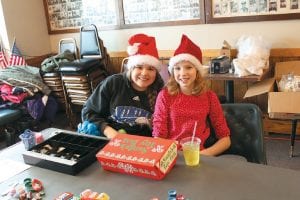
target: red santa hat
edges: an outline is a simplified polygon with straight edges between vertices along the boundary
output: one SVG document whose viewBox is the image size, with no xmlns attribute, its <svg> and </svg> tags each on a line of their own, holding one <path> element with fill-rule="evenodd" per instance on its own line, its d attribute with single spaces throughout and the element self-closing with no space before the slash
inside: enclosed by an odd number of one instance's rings
<svg viewBox="0 0 300 200">
<path fill-rule="evenodd" d="M 169 60 L 169 64 L 168 69 L 170 73 L 172 73 L 173 67 L 179 62 L 184 61 L 188 61 L 192 63 L 202 75 L 204 74 L 203 69 L 204 71 L 202 64 L 202 52 L 200 48 L 189 39 L 186 35 L 182 35 L 181 42 L 179 46 L 175 51 L 173 57 Z"/>
<path fill-rule="evenodd" d="M 147 64 L 155 67 L 159 72 L 161 68 L 161 63 L 159 60 L 158 52 L 156 46 L 155 38 L 144 34 L 135 34 L 137 35 L 133 35 L 129 40 L 128 39 L 129 45 L 127 49 L 127 53 L 129 54 L 128 64 L 127 62 L 127 68 L 129 69 L 134 66 L 141 64 Z"/>
</svg>

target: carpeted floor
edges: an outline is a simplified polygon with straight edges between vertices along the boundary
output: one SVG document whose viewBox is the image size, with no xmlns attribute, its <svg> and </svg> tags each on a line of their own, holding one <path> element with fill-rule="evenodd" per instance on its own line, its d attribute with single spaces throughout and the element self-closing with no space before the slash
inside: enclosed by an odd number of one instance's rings
<svg viewBox="0 0 300 200">
<path fill-rule="evenodd" d="M 289 135 L 277 134 L 270 134 L 265 137 L 266 152 L 268 165 L 273 166 L 292 169 L 296 170 L 300 170 L 300 136 L 297 137 L 295 142 L 294 157 L 291 158 L 289 157 L 290 143 Z M 57 113 L 57 117 L 54 123 L 51 127 L 76 131 L 75 129 L 70 127 L 68 120 L 64 112 Z M 38 123 L 38 127 L 35 127 L 36 129 L 41 130 L 50 127 L 49 123 L 45 122 Z M 5 143 L 3 139 L 0 139 L 0 149 L 5 148 Z M 80 119 L 79 117 L 78 115 L 78 119 Z"/>
<path fill-rule="evenodd" d="M 300 140 L 297 138 L 294 145 L 294 155 L 291 159 L 289 156 L 290 146 L 290 139 L 288 135 L 280 135 L 276 134 L 278 135 L 274 135 L 266 136 L 265 139 L 266 149 L 267 159 L 268 165 L 273 166 L 292 169 L 296 170 L 300 170 Z"/>
</svg>

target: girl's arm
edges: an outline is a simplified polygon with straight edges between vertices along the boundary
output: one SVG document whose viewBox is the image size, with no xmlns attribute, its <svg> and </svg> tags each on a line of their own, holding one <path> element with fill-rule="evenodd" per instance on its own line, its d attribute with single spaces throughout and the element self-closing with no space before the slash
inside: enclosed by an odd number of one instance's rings
<svg viewBox="0 0 300 200">
<path fill-rule="evenodd" d="M 94 92 L 92 94 L 88 99 L 84 105 L 81 112 L 82 121 L 87 121 L 91 122 L 95 124 L 99 127 L 100 132 L 104 133 L 104 129 L 107 125 L 106 119 L 110 114 L 109 107 L 110 109 L 110 97 L 111 95 L 109 91 L 109 85 L 105 79 L 104 82 L 98 85 Z"/>
<path fill-rule="evenodd" d="M 108 138 L 110 139 L 113 138 L 118 134 L 120 133 L 111 127 L 107 125 L 107 127 L 106 125 L 103 131 L 103 134 Z"/>
<path fill-rule="evenodd" d="M 163 93 L 168 92 L 163 90 L 158 94 L 158 96 L 156 100 L 155 109 L 153 116 L 153 129 L 152 136 L 155 137 L 166 138 L 168 137 L 167 132 L 168 134 L 167 123 L 168 113 L 168 108 L 165 94 Z"/>
<path fill-rule="evenodd" d="M 214 156 L 218 155 L 222 153 L 229 148 L 231 144 L 230 135 L 230 131 L 227 125 L 227 124 L 223 111 L 222 107 L 217 96 L 214 92 L 210 92 L 209 94 L 210 98 L 209 97 L 210 105 L 210 109 L 209 116 L 211 123 L 211 124 L 214 129 L 216 136 L 218 140 L 215 144 L 200 152 L 201 154 L 206 155 L 210 155 Z"/>
<path fill-rule="evenodd" d="M 214 156 L 218 155 L 222 153 L 230 147 L 231 141 L 229 136 L 225 136 L 227 137 L 223 137 L 220 139 L 213 145 L 212 146 L 201 151 L 200 152 L 201 155 L 205 155 Z"/>
</svg>

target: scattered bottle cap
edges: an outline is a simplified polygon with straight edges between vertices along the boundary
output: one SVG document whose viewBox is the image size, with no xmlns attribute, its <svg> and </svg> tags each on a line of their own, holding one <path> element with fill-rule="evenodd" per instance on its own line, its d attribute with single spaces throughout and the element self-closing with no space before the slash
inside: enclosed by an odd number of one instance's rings
<svg viewBox="0 0 300 200">
<path fill-rule="evenodd" d="M 185 199 L 184 195 L 180 194 L 178 194 L 176 198 L 176 200 L 185 200 Z"/>
<path fill-rule="evenodd" d="M 176 199 L 177 191 L 176 190 L 172 189 L 171 188 L 168 192 L 168 197 L 175 197 Z"/>
</svg>

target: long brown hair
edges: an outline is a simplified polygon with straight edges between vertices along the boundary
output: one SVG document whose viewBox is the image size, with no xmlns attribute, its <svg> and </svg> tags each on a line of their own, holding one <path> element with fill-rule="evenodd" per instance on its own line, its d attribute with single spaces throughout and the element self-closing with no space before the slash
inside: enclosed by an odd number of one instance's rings
<svg viewBox="0 0 300 200">
<path fill-rule="evenodd" d="M 199 95 L 204 92 L 207 91 L 207 84 L 206 80 L 202 77 L 199 71 L 200 70 L 196 70 L 196 78 L 194 82 L 194 85 L 192 91 L 192 95 Z M 166 85 L 166 86 L 168 90 L 169 94 L 174 95 L 175 95 L 179 94 L 180 90 L 180 86 L 179 85 L 176 81 L 174 75 L 174 69 L 173 67 L 171 75 Z"/>
</svg>

